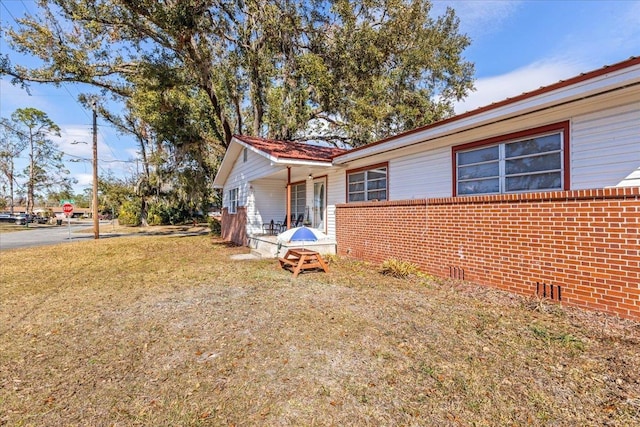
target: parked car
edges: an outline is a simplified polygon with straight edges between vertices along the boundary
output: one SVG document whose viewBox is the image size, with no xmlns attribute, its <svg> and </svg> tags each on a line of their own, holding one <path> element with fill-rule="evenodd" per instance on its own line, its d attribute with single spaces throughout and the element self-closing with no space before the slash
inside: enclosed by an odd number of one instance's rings
<svg viewBox="0 0 640 427">
<path fill-rule="evenodd" d="M 39 224 L 47 224 L 48 222 L 48 218 L 38 215 L 31 217 L 31 222 Z"/>
<path fill-rule="evenodd" d="M 16 216 L 15 217 L 15 221 L 14 221 L 16 225 L 26 225 L 29 220 L 29 219 L 28 215 L 24 214 L 20 214 Z"/>
<path fill-rule="evenodd" d="M 9 214 L 3 214 L 5 213 L 1 214 L 0 215 L 0 222 L 7 222 L 7 223 L 11 222 L 11 223 L 15 222 L 15 217 Z"/>
<path fill-rule="evenodd" d="M 17 225 L 26 225 L 28 220 L 30 223 L 45 224 L 49 223 L 48 218 L 40 215 L 27 215 L 23 213 L 15 215 L 5 214 L 0 214 L 0 222 L 13 223 Z"/>
</svg>

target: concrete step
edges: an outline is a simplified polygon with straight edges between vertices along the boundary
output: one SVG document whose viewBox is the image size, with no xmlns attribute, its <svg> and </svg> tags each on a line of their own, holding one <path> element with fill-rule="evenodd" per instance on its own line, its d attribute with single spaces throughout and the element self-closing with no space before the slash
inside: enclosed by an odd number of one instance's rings
<svg viewBox="0 0 640 427">
<path fill-rule="evenodd" d="M 255 257 L 258 258 L 274 258 L 273 254 L 257 249 L 252 249 L 250 253 Z"/>
</svg>

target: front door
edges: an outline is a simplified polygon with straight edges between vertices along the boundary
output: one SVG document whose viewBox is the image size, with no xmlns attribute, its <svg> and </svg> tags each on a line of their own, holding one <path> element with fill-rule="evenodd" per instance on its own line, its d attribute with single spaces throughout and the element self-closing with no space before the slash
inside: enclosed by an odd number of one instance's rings
<svg viewBox="0 0 640 427">
<path fill-rule="evenodd" d="M 326 220 L 325 222 L 326 214 L 326 177 L 322 177 L 314 179 L 313 186 L 314 191 L 313 194 L 313 206 L 312 227 L 316 228 L 323 232 L 326 232 Z"/>
</svg>

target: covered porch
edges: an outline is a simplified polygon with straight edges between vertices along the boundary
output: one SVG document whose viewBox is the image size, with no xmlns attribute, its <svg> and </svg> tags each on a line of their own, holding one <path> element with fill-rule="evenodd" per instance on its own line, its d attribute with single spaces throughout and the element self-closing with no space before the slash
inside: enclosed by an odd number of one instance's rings
<svg viewBox="0 0 640 427">
<path fill-rule="evenodd" d="M 335 254 L 335 234 L 332 226 L 328 222 L 327 201 L 328 171 L 332 165 L 332 157 L 345 151 L 331 147 L 324 147 L 295 142 L 281 141 L 245 136 L 234 136 L 214 181 L 214 187 L 223 189 L 222 237 L 228 240 L 248 246 L 266 256 L 279 256 L 286 246 L 279 245 L 275 236 L 286 229 L 303 225 L 317 230 L 329 236 L 317 252 Z"/>
<path fill-rule="evenodd" d="M 327 224 L 327 176 L 321 174 L 321 170 L 306 165 L 290 166 L 269 176 L 251 181 L 249 185 L 249 193 L 247 209 L 247 222 L 246 226 L 248 245 L 256 254 L 265 257 L 280 257 L 291 247 L 303 247 L 325 254 L 336 254 L 335 236 L 329 236 Z M 313 228 L 327 235 L 327 239 L 316 242 L 279 242 L 277 236 L 288 229 L 301 226 Z"/>
</svg>

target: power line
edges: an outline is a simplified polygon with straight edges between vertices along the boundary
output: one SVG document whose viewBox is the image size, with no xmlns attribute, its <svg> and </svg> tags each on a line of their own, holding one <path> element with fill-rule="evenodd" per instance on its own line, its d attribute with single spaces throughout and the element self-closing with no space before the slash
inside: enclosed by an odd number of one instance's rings
<svg viewBox="0 0 640 427">
<path fill-rule="evenodd" d="M 75 155 L 65 152 L 61 150 L 55 149 L 57 151 L 61 153 L 65 156 L 68 157 L 82 161 L 83 161 L 89 162 L 93 160 L 85 157 Z M 104 163 L 108 164 L 115 163 L 135 163 L 136 160 L 123 160 L 115 159 L 111 160 L 99 159 L 99 163 Z"/>
<path fill-rule="evenodd" d="M 4 2 L 0 2 L 4 8 L 11 17 L 16 24 L 18 24 L 17 20 L 16 19 L 11 12 L 7 7 L 5 3 Z"/>
<path fill-rule="evenodd" d="M 22 4 L 25 10 L 30 14 L 31 14 L 31 12 L 24 1 L 22 0 L 19 1 L 22 3 Z"/>
<path fill-rule="evenodd" d="M 4 127 L 12 132 L 17 135 L 23 138 L 29 138 L 29 135 L 28 135 L 19 129 L 12 126 L 8 123 L 3 120 L 0 120 L 0 125 Z M 114 160 L 101 160 L 102 162 L 111 163 L 133 163 L 135 160 L 122 160 L 117 157 L 109 145 L 105 143 L 105 144 L 110 150 Z M 70 157 L 73 157 L 82 160 L 89 160 L 78 156 L 72 155 L 65 152 L 56 147 L 52 147 L 54 150 Z M 104 141 L 107 138 L 101 133 Z"/>
<path fill-rule="evenodd" d="M 52 150 L 62 154 L 62 155 L 83 161 L 91 161 L 91 159 L 86 158 L 68 153 L 62 150 L 57 147 L 51 147 Z M 20 130 L 11 126 L 7 123 L 3 121 L 0 121 L 0 124 L 14 133 L 24 138 L 29 138 L 29 136 Z M 137 160 L 123 160 L 117 159 L 115 155 L 113 160 L 99 160 L 100 162 L 105 163 L 133 163 Z"/>
</svg>

